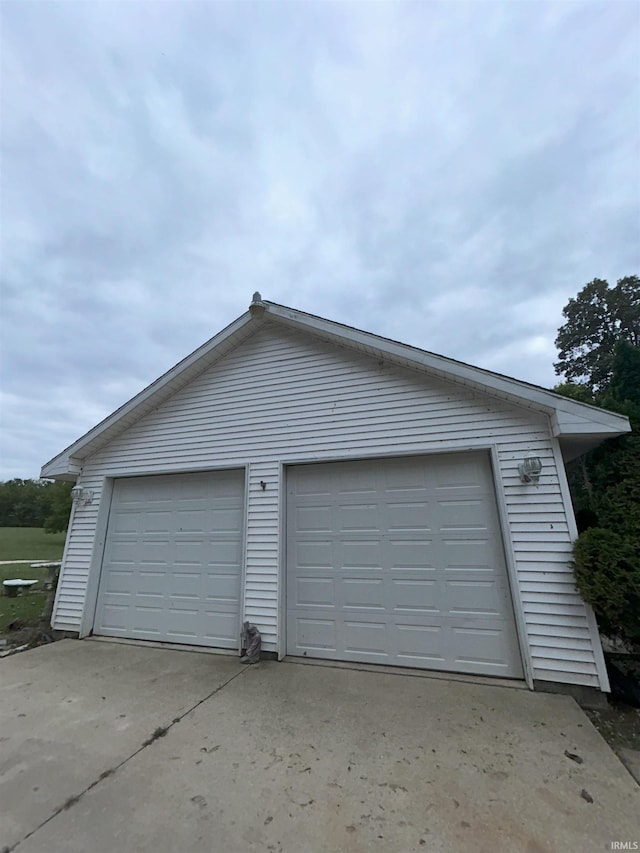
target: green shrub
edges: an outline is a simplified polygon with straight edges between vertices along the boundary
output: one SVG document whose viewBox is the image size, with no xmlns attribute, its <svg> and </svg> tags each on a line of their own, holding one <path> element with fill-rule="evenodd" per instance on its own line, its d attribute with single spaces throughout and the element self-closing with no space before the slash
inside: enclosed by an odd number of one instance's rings
<svg viewBox="0 0 640 853">
<path fill-rule="evenodd" d="M 633 643 L 640 643 L 640 544 L 636 539 L 609 529 L 594 527 L 582 532 L 574 544 L 574 569 L 578 588 L 584 600 L 594 608 L 601 630 L 606 634 Z"/>
</svg>

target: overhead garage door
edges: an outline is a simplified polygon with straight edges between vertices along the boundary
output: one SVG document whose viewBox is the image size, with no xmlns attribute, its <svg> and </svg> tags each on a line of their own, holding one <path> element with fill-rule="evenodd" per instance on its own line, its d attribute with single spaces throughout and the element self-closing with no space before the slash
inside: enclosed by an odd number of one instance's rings
<svg viewBox="0 0 640 853">
<path fill-rule="evenodd" d="M 477 452 L 433 456 L 297 466 L 288 471 L 287 552 L 287 653 L 300 656 L 377 663 L 521 678 L 522 669 L 497 514 L 489 455 Z"/>
<path fill-rule="evenodd" d="M 241 470 L 209 473 L 120 479 L 115 482 L 105 547 L 94 629 L 95 634 L 236 649 L 239 644 L 239 626 L 244 490 L 244 474 Z"/>
</svg>

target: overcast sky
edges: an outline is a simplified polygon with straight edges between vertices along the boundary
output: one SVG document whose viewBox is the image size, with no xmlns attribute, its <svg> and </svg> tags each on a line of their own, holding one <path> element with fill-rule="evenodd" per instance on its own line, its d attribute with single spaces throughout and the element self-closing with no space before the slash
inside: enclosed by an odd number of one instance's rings
<svg viewBox="0 0 640 853">
<path fill-rule="evenodd" d="M 640 3 L 634 2 L 319 2 L 4 2 L 0 3 L 1 97 L 2 452 L 0 478 L 38 476 L 41 465 L 247 309 L 254 289 L 268 299 L 545 386 L 554 385 L 555 336 L 566 301 L 595 276 L 611 281 L 639 272 Z"/>
</svg>

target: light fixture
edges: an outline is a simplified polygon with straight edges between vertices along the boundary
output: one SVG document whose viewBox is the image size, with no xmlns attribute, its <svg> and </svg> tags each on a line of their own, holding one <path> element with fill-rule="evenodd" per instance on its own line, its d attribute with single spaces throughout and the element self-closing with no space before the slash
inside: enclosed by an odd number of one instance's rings
<svg viewBox="0 0 640 853">
<path fill-rule="evenodd" d="M 93 490 L 83 488 L 79 486 L 76 486 L 71 489 L 71 496 L 73 501 L 78 504 L 88 504 L 92 503 L 94 494 Z"/>
<path fill-rule="evenodd" d="M 524 483 L 538 483 L 542 468 L 542 460 L 538 457 L 527 457 L 518 465 L 518 469 L 521 481 Z"/>
</svg>

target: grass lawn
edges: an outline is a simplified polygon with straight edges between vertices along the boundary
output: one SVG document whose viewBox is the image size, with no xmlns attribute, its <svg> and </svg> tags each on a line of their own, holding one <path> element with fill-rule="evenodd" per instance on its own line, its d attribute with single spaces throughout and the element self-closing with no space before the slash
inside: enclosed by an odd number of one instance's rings
<svg viewBox="0 0 640 853">
<path fill-rule="evenodd" d="M 28 592 L 23 592 L 13 599 L 0 593 L 0 635 L 4 633 L 8 624 L 14 620 L 19 618 L 27 622 L 31 622 L 41 617 L 47 598 L 47 592 L 43 589 L 47 576 L 47 569 L 33 569 L 27 564 L 10 564 L 8 565 L 0 565 L 0 586 L 5 579 L 17 578 L 26 579 L 38 579 L 39 583 Z"/>
<path fill-rule="evenodd" d="M 18 527 L 0 527 L 0 561 L 13 560 L 45 560 L 56 561 L 62 558 L 66 533 L 46 534 L 42 528 Z"/>
<path fill-rule="evenodd" d="M 8 624 L 16 619 L 32 622 L 37 621 L 41 616 L 48 596 L 43 586 L 48 574 L 46 569 L 32 569 L 29 564 L 14 563 L 0 566 L 0 634 L 4 633 Z M 0 527 L 0 561 L 12 560 L 61 561 L 64 546 L 65 534 L 46 534 L 43 529 L 23 527 Z M 13 578 L 38 579 L 38 584 L 13 599 L 2 594 L 2 581 Z"/>
</svg>

